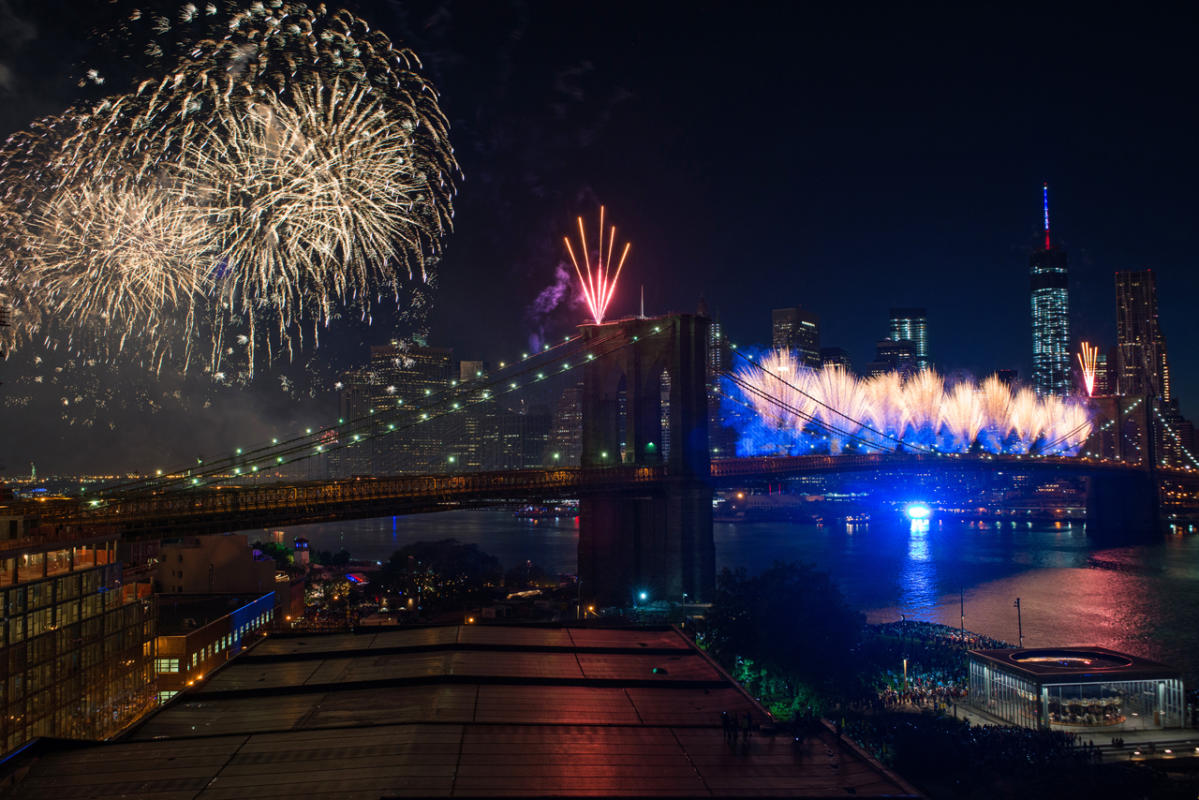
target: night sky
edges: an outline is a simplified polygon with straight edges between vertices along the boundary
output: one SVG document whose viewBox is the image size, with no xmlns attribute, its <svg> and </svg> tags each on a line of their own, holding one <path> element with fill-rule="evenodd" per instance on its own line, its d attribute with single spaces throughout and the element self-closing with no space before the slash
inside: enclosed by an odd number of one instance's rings
<svg viewBox="0 0 1199 800">
<path fill-rule="evenodd" d="M 1031 370 L 1027 257 L 1039 241 L 1041 183 L 1049 181 L 1053 238 L 1070 253 L 1072 338 L 1114 344 L 1114 270 L 1149 267 L 1157 272 L 1161 323 L 1169 345 L 1173 384 L 1186 413 L 1199 414 L 1199 358 L 1194 353 L 1199 165 L 1196 158 L 1196 17 L 1172 10 L 1047 8 L 965 4 L 915 11 L 907 4 L 499 3 L 359 2 L 348 7 L 418 53 L 439 91 L 463 173 L 453 234 L 446 242 L 430 343 L 453 346 L 458 357 L 503 360 L 528 347 L 533 335 L 561 337 L 583 316 L 576 306 L 541 314 L 531 307 L 565 257 L 561 241 L 576 214 L 592 215 L 600 201 L 634 248 L 612 311 L 632 314 L 643 283 L 648 311 L 693 310 L 702 295 L 734 341 L 768 344 L 771 307 L 800 304 L 822 317 L 822 345 L 845 347 L 860 368 L 871 360 L 891 306 L 927 306 L 931 357 L 942 371 Z M 71 19 L 64 3 L 21 6 L 0 0 L 0 132 L 8 133 L 69 103 L 89 27 Z M 352 360 L 371 342 L 355 334 L 331 339 L 329 355 Z"/>
</svg>

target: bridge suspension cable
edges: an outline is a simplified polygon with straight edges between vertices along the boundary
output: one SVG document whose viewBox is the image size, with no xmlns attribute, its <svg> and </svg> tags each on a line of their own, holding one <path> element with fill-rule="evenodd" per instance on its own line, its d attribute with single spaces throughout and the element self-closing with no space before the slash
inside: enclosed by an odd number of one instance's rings
<svg viewBox="0 0 1199 800">
<path fill-rule="evenodd" d="M 560 374 L 630 345 L 634 342 L 616 333 L 590 340 L 585 352 L 580 352 L 581 335 L 536 353 L 489 378 L 469 382 L 431 396 L 425 403 L 415 406 L 399 398 L 394 408 L 378 412 L 372 409 L 369 413 L 283 441 L 238 450 L 234 455 L 214 460 L 202 461 L 196 466 L 171 471 L 164 475 L 115 485 L 101 489 L 93 503 L 141 493 L 203 486 L 215 479 L 252 477 L 264 469 L 277 468 L 382 437 L 394 435 L 430 421 L 519 390 L 552 376 L 546 374 L 554 365 L 563 364 Z M 519 381 L 534 372 L 537 376 L 531 381 Z M 555 358 L 544 358 L 553 352 Z"/>
<path fill-rule="evenodd" d="M 799 394 L 851 423 L 884 439 L 890 440 L 901 446 L 931 454 L 945 455 L 934 448 L 929 448 L 907 442 L 901 438 L 878 430 L 864 422 L 853 418 L 809 393 L 777 374 L 766 369 L 734 348 L 733 353 L 734 357 L 739 357 L 750 365 L 795 391 Z M 860 441 L 882 451 L 886 449 L 881 445 L 843 430 L 798 409 L 787 406 L 786 410 L 820 427 L 835 431 L 841 435 Z M 724 374 L 741 388 L 746 388 L 743 379 L 739 378 L 733 370 L 729 370 Z M 782 401 L 754 388 L 754 393 L 781 407 Z"/>
</svg>

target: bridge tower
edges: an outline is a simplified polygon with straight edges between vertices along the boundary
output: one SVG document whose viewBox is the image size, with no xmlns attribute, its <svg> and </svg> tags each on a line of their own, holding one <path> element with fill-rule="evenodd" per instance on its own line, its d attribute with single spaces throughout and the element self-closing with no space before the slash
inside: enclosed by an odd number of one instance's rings
<svg viewBox="0 0 1199 800">
<path fill-rule="evenodd" d="M 1101 420 L 1111 420 L 1112 425 L 1103 430 L 1097 430 L 1083 448 L 1102 457 L 1117 459 L 1138 467 L 1111 473 L 1096 473 L 1087 478 L 1087 535 L 1097 540 L 1124 543 L 1140 539 L 1152 539 L 1161 532 L 1160 491 L 1157 469 L 1160 456 L 1157 447 L 1159 432 L 1154 422 L 1154 398 L 1147 396 L 1097 398 L 1093 401 Z"/>
<path fill-rule="evenodd" d="M 583 377 L 581 465 L 585 468 L 665 468 L 666 479 L 632 490 L 583 494 L 580 500 L 579 560 L 580 593 L 603 605 L 629 605 L 644 592 L 650 600 L 705 602 L 711 599 L 714 589 L 714 556 L 708 432 L 707 361 L 710 319 L 689 313 L 650 318 L 634 318 L 581 328 L 590 352 L 605 353 L 586 365 Z"/>
</svg>

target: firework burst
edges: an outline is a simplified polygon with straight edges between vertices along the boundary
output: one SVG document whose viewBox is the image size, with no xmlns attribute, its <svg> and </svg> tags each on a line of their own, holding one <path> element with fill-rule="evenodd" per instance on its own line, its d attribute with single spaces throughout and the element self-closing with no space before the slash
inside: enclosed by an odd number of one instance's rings
<svg viewBox="0 0 1199 800">
<path fill-rule="evenodd" d="M 605 236 L 604 219 L 605 209 L 601 205 L 599 214 L 598 241 L 598 251 L 594 257 L 588 247 L 585 229 L 582 217 L 577 218 L 580 252 L 577 258 L 569 237 L 564 237 L 564 242 L 581 285 L 582 294 L 595 323 L 601 325 L 615 291 L 620 274 L 631 247 L 630 243 L 625 243 L 614 272 L 611 263 L 616 247 L 616 226 L 610 226 L 607 234 L 608 240 L 606 254 L 604 240 Z M 580 256 L 583 264 L 580 268 Z"/>
<path fill-rule="evenodd" d="M 129 42 L 142 35 L 153 72 L 140 75 L 131 89 L 41 121 L 0 149 L 0 211 L 5 285 L 20 287 L 13 318 L 24 307 L 24 338 L 47 319 L 64 328 L 45 340 L 88 342 L 112 335 L 158 354 L 171 348 L 170 336 L 190 352 L 194 320 L 212 336 L 211 373 L 242 338 L 248 374 L 253 375 L 258 330 L 273 331 L 267 343 L 288 351 L 303 322 L 317 329 L 350 308 L 369 321 L 373 304 L 390 295 L 401 318 L 425 313 L 418 284 L 433 284 L 441 239 L 451 227 L 454 179 L 459 172 L 447 137 L 448 126 L 416 57 L 349 12 L 274 0 L 237 7 L 187 4 L 169 14 L 127 11 L 121 34 Z M 127 244 L 139 229 L 149 242 L 141 254 Z M 117 246 L 101 256 L 92 247 L 101 241 Z M 106 83 L 94 68 L 85 83 Z M 33 260 L 31 241 L 47 253 Z"/>
<path fill-rule="evenodd" d="M 1075 453 L 1091 432 L 1090 414 L 1083 403 L 1051 396 L 1040 398 L 1029 389 L 1013 390 L 993 375 L 982 382 L 960 381 L 946 389 L 943 377 L 930 370 L 907 376 L 893 371 L 862 380 L 837 365 L 813 371 L 802 366 L 795 353 L 776 349 L 745 365 L 726 381 L 724 392 L 738 405 L 753 409 L 754 415 L 730 414 L 742 432 L 738 448 L 741 455 L 808 452 L 821 449 L 836 454 L 851 446 L 869 451 L 888 451 L 904 449 L 965 453 L 977 447 L 987 452 L 1063 454 Z"/>
<path fill-rule="evenodd" d="M 427 281 L 426 262 L 420 255 L 436 244 L 429 225 L 435 215 L 419 164 L 412 159 L 412 128 L 388 116 L 365 88 L 356 85 L 346 88 L 336 81 L 331 85 L 296 92 L 294 106 L 271 99 L 251 106 L 244 115 L 228 118 L 186 147 L 172 186 L 181 205 L 195 207 L 203 221 L 204 251 L 221 254 L 214 276 L 218 293 L 229 307 L 254 321 L 256 309 L 270 308 L 281 331 L 305 315 L 325 323 L 339 302 L 363 302 L 375 292 L 397 293 L 404 278 Z"/>
<path fill-rule="evenodd" d="M 202 229 L 192 209 L 176 205 L 164 190 L 149 186 L 121 189 L 108 185 L 84 186 L 64 188 L 40 211 L 30 241 L 35 256 L 27 277 L 37 286 L 45 311 L 74 326 L 110 327 L 119 331 L 158 329 L 164 320 L 193 314 L 195 302 L 204 294 L 203 273 L 196 265 L 203 262 Z"/>
</svg>

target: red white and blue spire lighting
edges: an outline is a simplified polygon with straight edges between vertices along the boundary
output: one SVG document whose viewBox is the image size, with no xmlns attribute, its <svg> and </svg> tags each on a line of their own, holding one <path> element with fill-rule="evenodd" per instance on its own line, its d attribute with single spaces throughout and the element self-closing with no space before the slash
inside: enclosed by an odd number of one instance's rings
<svg viewBox="0 0 1199 800">
<path fill-rule="evenodd" d="M 1045 249 L 1049 250 L 1051 246 L 1050 241 L 1049 205 L 1048 200 L 1048 185 L 1046 181 L 1043 185 L 1043 208 L 1044 222 L 1045 244 Z"/>
</svg>

